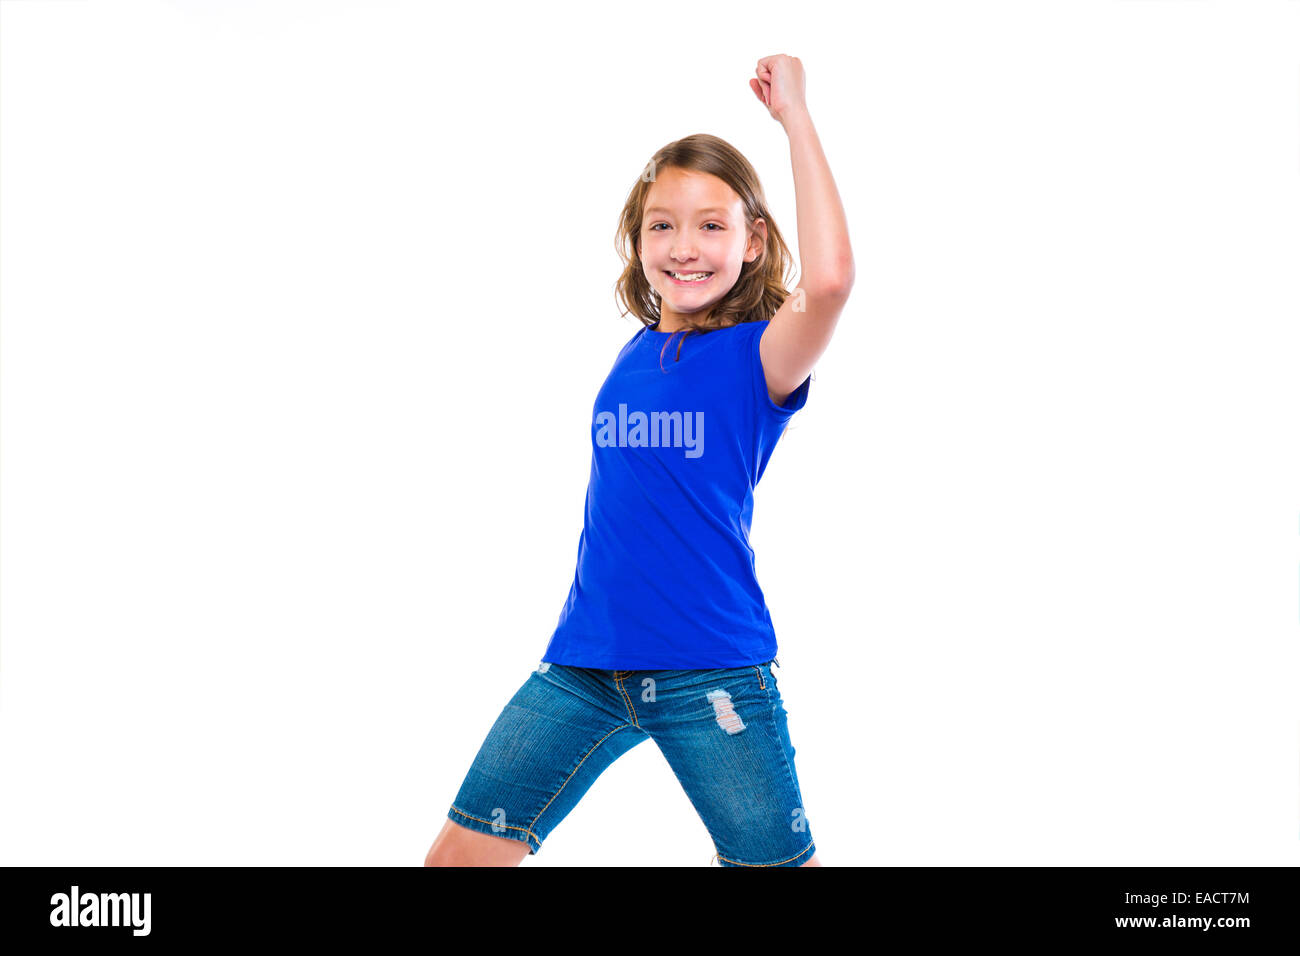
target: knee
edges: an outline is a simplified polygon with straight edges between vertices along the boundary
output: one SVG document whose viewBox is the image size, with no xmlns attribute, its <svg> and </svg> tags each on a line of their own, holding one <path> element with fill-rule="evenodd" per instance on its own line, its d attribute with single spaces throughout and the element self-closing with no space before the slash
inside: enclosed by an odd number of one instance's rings
<svg viewBox="0 0 1300 956">
<path fill-rule="evenodd" d="M 456 861 L 452 859 L 452 852 L 445 841 L 436 841 L 426 854 L 423 866 L 428 867 L 441 867 L 458 865 Z"/>
<path fill-rule="evenodd" d="M 465 866 L 517 866 L 530 851 L 530 844 L 516 839 L 478 832 L 448 820 L 443 829 L 426 855 L 424 866 L 460 867 Z"/>
</svg>

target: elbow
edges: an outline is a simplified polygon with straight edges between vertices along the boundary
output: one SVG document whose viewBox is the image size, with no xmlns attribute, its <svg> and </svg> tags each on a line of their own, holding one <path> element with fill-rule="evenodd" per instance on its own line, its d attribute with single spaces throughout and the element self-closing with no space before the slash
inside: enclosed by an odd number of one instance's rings
<svg viewBox="0 0 1300 956">
<path fill-rule="evenodd" d="M 826 298 L 847 298 L 855 281 L 855 269 L 851 259 L 839 266 L 815 277 L 807 277 L 799 284 L 808 294 Z"/>
</svg>

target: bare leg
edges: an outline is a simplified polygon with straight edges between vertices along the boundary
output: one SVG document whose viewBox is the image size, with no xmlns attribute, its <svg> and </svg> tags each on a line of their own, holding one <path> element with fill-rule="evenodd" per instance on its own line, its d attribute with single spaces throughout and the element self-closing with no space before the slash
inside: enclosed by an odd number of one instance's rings
<svg viewBox="0 0 1300 956">
<path fill-rule="evenodd" d="M 817 858 L 817 854 L 815 852 L 813 856 L 803 864 L 799 866 L 823 866 Z"/>
<path fill-rule="evenodd" d="M 530 845 L 522 841 L 475 831 L 461 825 L 448 818 L 427 854 L 424 866 L 518 866 L 529 853 Z"/>
</svg>

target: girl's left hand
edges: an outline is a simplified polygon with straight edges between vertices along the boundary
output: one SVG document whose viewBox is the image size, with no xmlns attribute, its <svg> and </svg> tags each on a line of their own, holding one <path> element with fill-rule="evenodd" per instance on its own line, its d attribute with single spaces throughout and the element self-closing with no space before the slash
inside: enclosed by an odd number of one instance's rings
<svg viewBox="0 0 1300 956">
<path fill-rule="evenodd" d="M 793 110 L 806 109 L 805 94 L 805 78 L 802 64 L 799 58 L 781 54 L 759 59 L 756 71 L 757 79 L 749 79 L 749 85 L 759 99 L 768 109 L 773 118 L 783 122 L 786 115 Z"/>
</svg>

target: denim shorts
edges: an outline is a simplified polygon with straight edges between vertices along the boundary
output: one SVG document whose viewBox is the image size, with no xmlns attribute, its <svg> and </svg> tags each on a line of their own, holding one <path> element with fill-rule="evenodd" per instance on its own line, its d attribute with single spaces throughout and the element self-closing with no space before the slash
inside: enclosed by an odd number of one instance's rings
<svg viewBox="0 0 1300 956">
<path fill-rule="evenodd" d="M 814 855 L 815 849 L 800 794 L 784 708 L 770 662 L 726 669 L 613 671 L 543 663 L 529 676 L 502 711 L 486 737 L 447 815 L 451 820 L 472 830 L 526 842 L 534 855 L 548 835 L 576 805 L 606 767 L 637 744 L 653 738 L 699 814 L 715 846 L 717 863 L 723 866 L 800 866 Z"/>
</svg>

